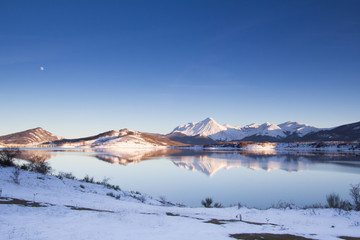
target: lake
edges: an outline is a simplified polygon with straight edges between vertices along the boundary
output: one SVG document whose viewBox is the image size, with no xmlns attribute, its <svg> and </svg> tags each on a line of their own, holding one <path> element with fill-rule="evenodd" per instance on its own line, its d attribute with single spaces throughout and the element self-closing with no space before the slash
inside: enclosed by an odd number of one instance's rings
<svg viewBox="0 0 360 240">
<path fill-rule="evenodd" d="M 59 172 L 70 172 L 81 180 L 86 174 L 98 181 L 109 178 L 109 183 L 120 186 L 124 190 L 141 192 L 157 198 L 162 195 L 166 200 L 191 206 L 200 206 L 203 199 L 209 197 L 225 206 L 240 203 L 249 207 L 266 208 L 276 204 L 280 201 L 292 203 L 298 206 L 303 206 L 317 203 L 326 204 L 326 195 L 334 192 L 339 194 L 342 198 L 350 200 L 349 192 L 350 184 L 360 183 L 360 156 L 352 154 L 308 153 L 277 153 L 273 151 L 263 152 L 219 151 L 214 150 L 204 151 L 169 149 L 156 150 L 152 149 L 121 149 L 115 150 L 106 149 L 93 150 L 73 151 L 24 150 L 20 158 L 27 160 L 47 161 L 53 169 L 55 174 Z"/>
</svg>

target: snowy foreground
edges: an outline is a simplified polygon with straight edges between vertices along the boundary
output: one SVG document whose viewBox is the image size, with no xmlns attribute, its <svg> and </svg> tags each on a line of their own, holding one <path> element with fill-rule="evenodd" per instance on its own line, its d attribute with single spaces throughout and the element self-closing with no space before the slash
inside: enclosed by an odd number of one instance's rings
<svg viewBox="0 0 360 240">
<path fill-rule="evenodd" d="M 223 208 L 194 208 L 170 206 L 165 202 L 138 194 L 111 189 L 103 185 L 93 184 L 64 178 L 60 179 L 53 176 L 47 176 L 31 172 L 21 171 L 19 177 L 19 184 L 14 183 L 14 168 L 0 168 L 0 239 L 145 239 L 197 239 L 231 239 L 230 234 L 251 233 L 291 234 L 305 238 L 286 238 L 283 234 L 277 239 L 322 239 L 327 240 L 336 239 L 340 236 L 360 237 L 360 212 L 351 211 L 347 212 L 331 209 L 308 209 L 304 210 L 276 209 L 261 210 L 235 207 Z"/>
</svg>

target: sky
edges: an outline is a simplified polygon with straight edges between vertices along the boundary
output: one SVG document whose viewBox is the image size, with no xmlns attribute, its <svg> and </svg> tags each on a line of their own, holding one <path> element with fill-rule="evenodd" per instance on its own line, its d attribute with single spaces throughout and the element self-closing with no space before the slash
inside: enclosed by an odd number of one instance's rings
<svg viewBox="0 0 360 240">
<path fill-rule="evenodd" d="M 93 135 L 107 130 L 127 128 L 139 131 L 163 133 L 168 133 L 178 125 L 202 120 L 210 116 L 221 124 L 243 126 L 248 124 L 270 122 L 276 124 L 288 121 L 296 121 L 320 127 L 330 127 L 360 121 L 360 1 L 272 0 L 180 1 L 119 1 L 95 1 L 1 0 L 0 5 L 0 136 L 40 126 L 59 136 L 71 138 Z"/>
</svg>

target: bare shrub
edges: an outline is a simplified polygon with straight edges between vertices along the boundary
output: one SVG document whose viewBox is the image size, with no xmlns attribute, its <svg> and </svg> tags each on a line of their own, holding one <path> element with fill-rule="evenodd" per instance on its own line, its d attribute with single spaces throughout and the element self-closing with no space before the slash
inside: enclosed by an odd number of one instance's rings
<svg viewBox="0 0 360 240">
<path fill-rule="evenodd" d="M 271 208 L 280 209 L 295 209 L 297 208 L 294 204 L 283 201 L 279 201 L 277 204 L 273 204 L 272 203 Z"/>
<path fill-rule="evenodd" d="M 143 203 L 147 200 L 146 199 L 145 196 L 141 195 L 136 196 L 138 195 L 131 195 L 129 196 Z"/>
<path fill-rule="evenodd" d="M 351 183 L 350 187 L 351 185 L 350 191 L 350 195 L 354 203 L 354 209 L 358 211 L 360 211 L 360 183 L 358 184 L 352 185 Z"/>
<path fill-rule="evenodd" d="M 13 176 L 11 176 L 11 178 L 15 184 L 20 184 L 19 178 L 20 174 L 20 169 L 16 167 L 13 172 Z"/>
<path fill-rule="evenodd" d="M 11 148 L 7 149 L 3 149 L 1 152 L 0 150 L 0 165 L 4 167 L 11 167 L 15 166 L 14 159 L 20 154 L 20 150 L 16 148 L 13 149 Z"/>
<path fill-rule="evenodd" d="M 223 205 L 220 203 L 215 203 L 214 206 L 214 208 L 223 208 Z"/>
<path fill-rule="evenodd" d="M 63 178 L 72 179 L 76 179 L 76 178 L 72 173 L 60 172 L 59 172 L 57 176 L 57 177 L 61 179 Z"/>
<path fill-rule="evenodd" d="M 101 183 L 101 185 L 108 186 L 106 185 L 110 185 L 108 183 L 110 179 L 111 178 L 104 177 Z"/>
<path fill-rule="evenodd" d="M 89 183 L 94 183 L 94 177 L 90 177 L 87 175 L 80 181 L 83 181 Z"/>
<path fill-rule="evenodd" d="M 112 192 L 107 193 L 106 195 L 111 197 L 115 197 L 114 193 Z"/>
<path fill-rule="evenodd" d="M 213 199 L 211 198 L 205 198 L 205 200 L 202 200 L 201 203 L 205 208 L 211 208 L 212 207 Z"/>
<path fill-rule="evenodd" d="M 315 209 L 324 208 L 324 206 L 323 206 L 319 203 L 314 203 L 316 204 L 306 205 L 302 208 L 305 209 Z"/>
<path fill-rule="evenodd" d="M 31 164 L 22 164 L 20 167 L 21 170 L 30 171 L 29 165 Z"/>
<path fill-rule="evenodd" d="M 35 163 L 37 162 L 33 162 L 29 164 L 29 170 L 35 172 L 40 173 L 45 175 L 46 174 L 50 174 L 52 172 L 52 168 L 49 163 L 45 162 Z"/>
<path fill-rule="evenodd" d="M 333 193 L 331 194 L 326 196 L 326 198 L 329 208 L 339 208 L 340 206 L 340 201 L 341 203 L 340 196 L 337 194 Z"/>
<path fill-rule="evenodd" d="M 110 189 L 115 189 L 113 190 L 119 191 L 122 189 L 117 185 L 106 184 L 105 186 Z"/>
<path fill-rule="evenodd" d="M 120 196 L 122 195 L 118 194 L 117 195 L 112 192 L 108 192 L 106 195 L 114 198 L 118 200 L 122 197 Z"/>
<path fill-rule="evenodd" d="M 353 207 L 351 203 L 349 201 L 345 200 L 341 200 L 340 205 L 340 207 L 339 208 L 346 211 L 350 211 Z"/>
<path fill-rule="evenodd" d="M 342 200 L 338 194 L 333 193 L 331 194 L 326 196 L 326 198 L 328 205 L 329 208 L 335 208 L 343 210 L 348 211 L 352 209 L 352 206 L 350 202 L 346 200 Z"/>
</svg>

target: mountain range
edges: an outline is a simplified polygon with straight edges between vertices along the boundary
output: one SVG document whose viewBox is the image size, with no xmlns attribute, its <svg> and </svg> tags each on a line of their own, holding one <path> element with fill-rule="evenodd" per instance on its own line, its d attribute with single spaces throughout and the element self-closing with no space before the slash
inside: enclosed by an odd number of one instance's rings
<svg viewBox="0 0 360 240">
<path fill-rule="evenodd" d="M 211 118 L 206 118 L 204 121 L 189 123 L 178 126 L 170 133 L 166 135 L 140 132 L 127 129 L 113 130 L 88 137 L 73 139 L 68 139 L 57 136 L 41 128 L 37 128 L 11 134 L 0 136 L 0 145 L 6 146 L 19 145 L 27 145 L 52 144 L 63 147 L 93 147 L 103 148 L 126 147 L 158 147 L 177 146 L 200 145 L 210 144 L 218 142 L 236 141 L 271 142 L 293 142 L 316 141 L 360 141 L 360 122 L 353 123 L 331 128 L 319 128 L 305 124 L 290 121 L 277 125 L 267 122 L 263 124 L 251 124 L 243 127 L 227 125 L 221 125 Z"/>
<path fill-rule="evenodd" d="M 188 136 L 206 137 L 216 141 L 234 141 L 238 140 L 247 141 L 279 141 L 298 140 L 308 134 L 318 132 L 324 130 L 330 130 L 328 129 L 323 129 L 296 122 L 290 122 L 290 121 L 277 125 L 267 122 L 263 124 L 251 124 L 243 127 L 227 125 L 221 125 L 211 118 L 206 118 L 205 120 L 198 122 L 181 125 L 175 128 L 169 135 L 176 134 L 182 134 Z"/>
</svg>

